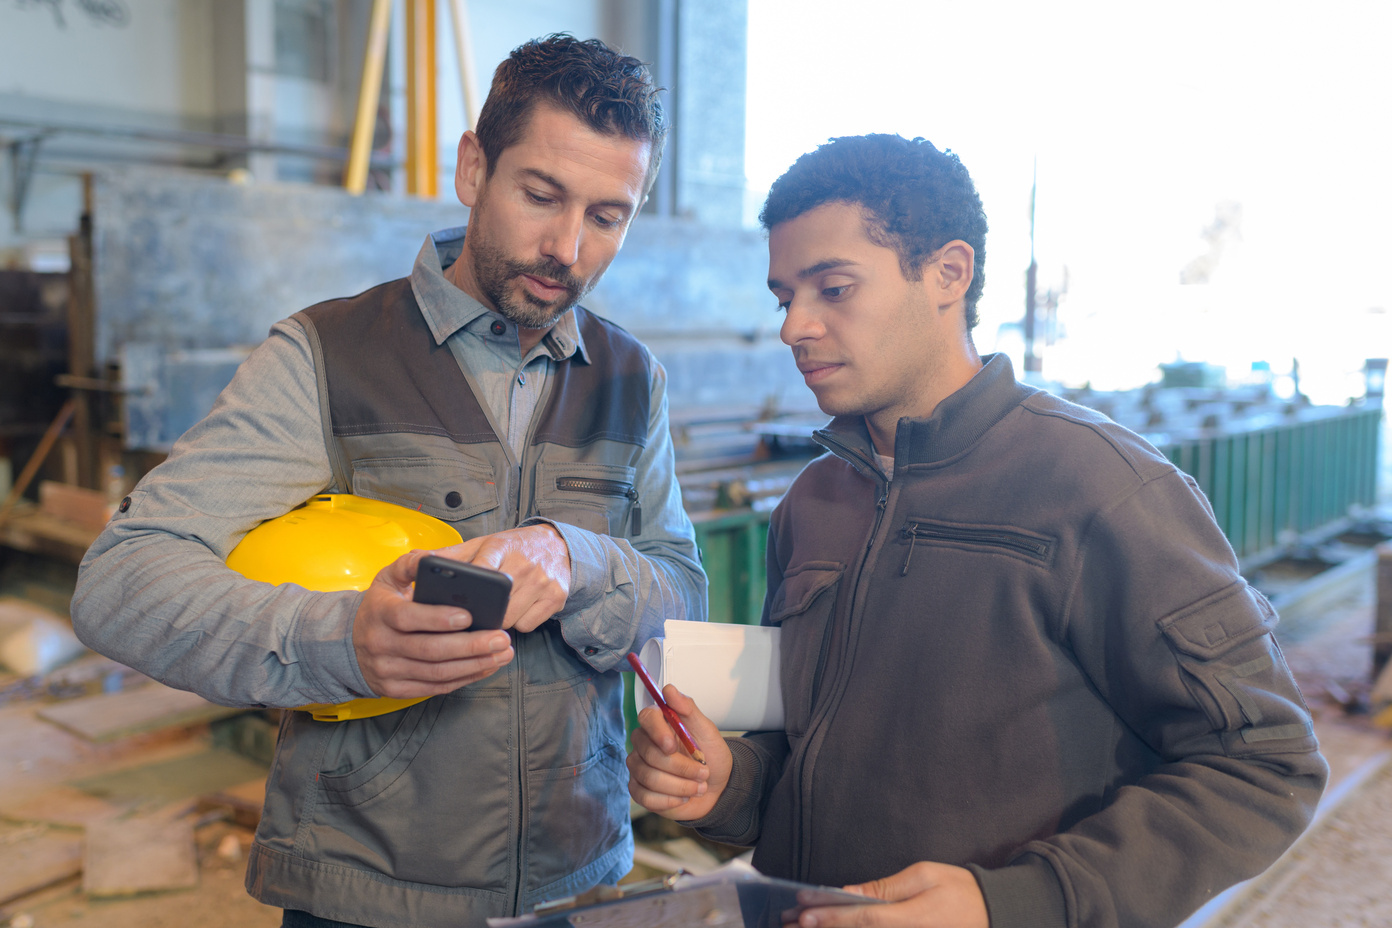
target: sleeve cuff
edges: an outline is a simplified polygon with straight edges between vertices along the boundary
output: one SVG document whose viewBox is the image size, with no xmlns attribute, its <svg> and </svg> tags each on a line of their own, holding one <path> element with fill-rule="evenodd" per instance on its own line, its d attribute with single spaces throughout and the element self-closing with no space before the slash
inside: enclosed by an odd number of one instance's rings
<svg viewBox="0 0 1392 928">
<path fill-rule="evenodd" d="M 363 596 L 361 592 L 349 591 L 345 593 L 320 593 L 307 598 L 298 618 L 295 634 L 295 660 L 301 664 L 305 675 L 315 688 L 329 695 L 325 698 L 313 701 L 338 702 L 355 698 L 375 696 L 362 674 L 357 661 L 353 638 L 353 621 Z"/>
<path fill-rule="evenodd" d="M 752 846 L 758 835 L 758 807 L 761 794 L 761 767 L 757 752 L 748 744 L 739 738 L 726 738 L 732 757 L 732 767 L 729 781 L 724 792 L 710 812 L 700 819 L 681 823 L 711 839 L 737 846 Z"/>
<path fill-rule="evenodd" d="M 993 870 L 987 870 L 975 865 L 968 866 L 976 878 L 986 904 L 991 928 L 1067 928 L 1067 912 L 1063 890 L 1054 869 L 1044 858 L 1034 854 L 1027 854 L 1008 866 Z"/>
</svg>

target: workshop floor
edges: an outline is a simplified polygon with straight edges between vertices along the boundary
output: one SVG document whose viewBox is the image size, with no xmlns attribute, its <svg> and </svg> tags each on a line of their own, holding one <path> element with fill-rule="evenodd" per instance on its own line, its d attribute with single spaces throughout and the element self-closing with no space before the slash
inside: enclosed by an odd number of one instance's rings
<svg viewBox="0 0 1392 928">
<path fill-rule="evenodd" d="M 204 799 L 243 777 L 245 759 L 217 753 L 206 724 L 163 729 L 101 743 L 83 739 L 37 714 L 120 670 L 103 659 L 89 655 L 55 681 L 33 681 L 0 674 L 0 893 L 5 875 L 47 866 L 52 877 L 47 886 L 0 903 L 0 925 L 15 928 L 185 928 L 268 928 L 279 924 L 280 912 L 247 897 L 241 882 L 252 831 Z M 1341 799 L 1270 873 L 1186 928 L 1268 928 L 1392 924 L 1392 763 L 1387 762 L 1392 741 L 1363 714 L 1347 711 L 1367 698 L 1373 605 L 1371 580 L 1326 610 L 1321 623 L 1301 623 L 1301 640 L 1283 641 L 1284 652 L 1315 713 L 1317 731 L 1334 773 L 1329 794 Z M 84 829 L 130 814 L 178 819 L 193 825 L 196 886 L 99 899 L 85 891 L 81 866 Z M 639 821 L 641 872 L 647 876 L 675 859 L 710 860 L 723 849 L 703 848 L 669 824 Z M 44 578 L 21 591 L 51 608 L 61 604 L 61 576 Z M 165 772 L 154 786 L 149 770 Z"/>
</svg>

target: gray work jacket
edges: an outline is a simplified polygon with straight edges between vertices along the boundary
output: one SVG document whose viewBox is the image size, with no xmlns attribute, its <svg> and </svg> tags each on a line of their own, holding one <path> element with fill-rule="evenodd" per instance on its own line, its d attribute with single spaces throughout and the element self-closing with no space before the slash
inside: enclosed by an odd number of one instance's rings
<svg viewBox="0 0 1392 928">
<path fill-rule="evenodd" d="M 395 714 L 345 723 L 318 723 L 302 713 L 286 713 L 247 881 L 252 894 L 271 904 L 360 924 L 471 925 L 615 878 L 631 865 L 618 675 L 611 668 L 670 618 L 704 617 L 704 580 L 674 484 L 659 369 L 644 348 L 616 326 L 576 309 L 576 334 L 586 347 L 557 365 L 537 406 L 520 462 L 494 432 L 465 372 L 419 302 L 415 274 L 353 298 L 314 307 L 277 328 L 301 336 L 311 364 L 313 441 L 302 433 L 305 397 L 254 396 L 257 387 L 301 378 L 259 378 L 286 353 L 283 336 L 267 359 L 253 356 L 208 418 L 132 494 L 132 503 L 88 554 L 74 607 L 74 623 L 93 646 L 165 681 L 231 704 L 288 706 L 370 695 L 352 655 L 351 621 L 361 594 L 318 593 L 245 581 L 223 568 L 219 559 L 259 520 L 327 488 L 412 505 L 452 523 L 466 539 L 542 517 L 554 522 L 572 547 L 574 589 L 558 619 L 514 640 L 517 658 L 494 677 Z M 279 468 L 282 482 L 247 480 L 235 463 L 285 455 L 300 460 L 316 442 L 323 469 L 319 485 L 304 492 L 300 467 Z M 651 500 L 652 475 L 640 472 L 652 460 L 654 443 L 665 443 L 667 478 Z M 243 453 L 228 450 L 250 431 L 264 440 Z M 215 525 L 211 544 L 195 529 Z M 293 405 L 301 427 L 285 428 Z"/>
</svg>

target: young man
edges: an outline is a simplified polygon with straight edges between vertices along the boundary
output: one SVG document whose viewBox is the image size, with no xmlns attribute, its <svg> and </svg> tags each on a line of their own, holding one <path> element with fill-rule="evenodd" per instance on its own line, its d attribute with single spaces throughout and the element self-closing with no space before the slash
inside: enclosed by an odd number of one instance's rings
<svg viewBox="0 0 1392 928">
<path fill-rule="evenodd" d="M 785 729 L 723 740 L 689 698 L 668 690 L 709 762 L 704 768 L 682 753 L 660 715 L 645 711 L 629 760 L 631 795 L 643 805 L 729 843 L 755 846 L 754 864 L 766 874 L 852 888 L 892 905 L 808 910 L 801 925 L 906 925 L 963 928 L 1173 926 L 1221 889 L 1270 865 L 1308 823 L 1327 776 L 1306 708 L 1269 631 L 1277 619 L 1263 597 L 1248 587 L 1197 486 L 1142 439 L 1093 412 L 1016 382 L 1006 356 L 979 357 L 970 338 L 981 288 L 986 222 L 973 183 L 957 158 L 923 141 L 880 135 L 838 139 L 801 158 L 773 187 L 762 214 L 770 249 L 769 286 L 786 315 L 781 335 L 831 424 L 816 437 L 831 453 L 807 465 L 771 518 L 764 623 L 781 627 Z"/>
<path fill-rule="evenodd" d="M 436 697 L 390 715 L 333 723 L 287 711 L 246 879 L 254 897 L 286 909 L 286 926 L 364 925 L 469 926 L 622 877 L 631 866 L 632 840 L 623 778 L 620 661 L 674 617 L 705 617 L 705 581 L 674 475 L 663 369 L 628 333 L 575 305 L 613 260 L 657 172 L 666 126 L 646 67 L 594 41 L 555 36 L 519 47 L 498 69 L 477 129 L 461 139 L 455 186 L 471 224 L 427 237 L 411 275 L 347 299 L 318 304 L 275 326 L 204 419 L 132 493 L 84 561 L 73 607 L 74 626 L 89 645 L 165 682 L 232 705 L 290 707 L 369 696 Z M 508 572 L 514 585 L 503 631 L 469 631 L 467 612 L 410 601 L 418 551 L 385 568 L 367 592 L 321 593 L 248 581 L 225 568 L 223 558 L 251 528 L 326 490 L 407 504 L 451 523 L 467 541 L 441 553 Z"/>
</svg>

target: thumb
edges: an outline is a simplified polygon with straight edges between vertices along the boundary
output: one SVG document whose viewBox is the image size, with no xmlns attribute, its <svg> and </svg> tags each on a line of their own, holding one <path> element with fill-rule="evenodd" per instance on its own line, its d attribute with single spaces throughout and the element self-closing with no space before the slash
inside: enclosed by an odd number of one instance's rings
<svg viewBox="0 0 1392 928">
<path fill-rule="evenodd" d="M 906 871 L 901 871 L 892 875 L 860 884 L 843 887 L 847 891 L 872 898 L 890 901 L 896 901 L 915 894 L 920 888 L 906 876 Z"/>
<path fill-rule="evenodd" d="M 383 585 L 403 595 L 410 595 L 411 586 L 415 579 L 420 559 L 431 552 L 417 550 L 413 550 L 397 558 L 380 570 L 372 582 Z"/>
<path fill-rule="evenodd" d="M 663 690 L 663 698 L 668 704 L 681 718 L 693 738 L 700 742 L 708 743 L 713 740 L 723 741 L 718 728 L 699 708 L 694 700 L 677 689 L 675 685 L 668 683 Z"/>
</svg>

